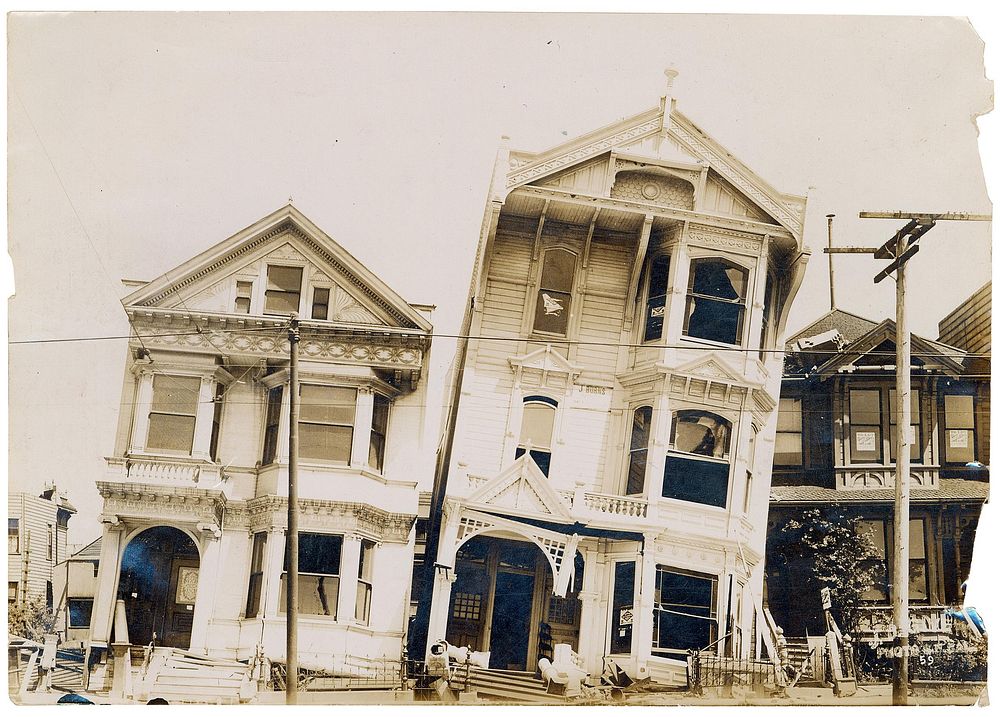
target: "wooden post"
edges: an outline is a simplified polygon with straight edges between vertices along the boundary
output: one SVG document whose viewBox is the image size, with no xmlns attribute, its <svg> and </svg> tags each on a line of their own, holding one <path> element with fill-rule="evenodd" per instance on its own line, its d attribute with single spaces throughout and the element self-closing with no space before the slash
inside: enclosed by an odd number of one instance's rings
<svg viewBox="0 0 1000 717">
<path fill-rule="evenodd" d="M 297 314 L 292 313 L 288 335 L 290 348 L 289 397 L 289 456 L 288 473 L 287 546 L 288 562 L 286 592 L 286 704 L 297 704 L 297 626 L 298 604 L 298 508 L 297 501 L 298 441 L 299 398 L 298 393 L 298 359 L 299 323 Z"/>
<path fill-rule="evenodd" d="M 830 309 L 832 312 L 835 308 L 835 290 L 834 273 L 833 252 L 827 252 L 828 256 L 830 291 Z M 833 249 L 832 236 L 832 225 L 835 214 L 827 214 L 828 226 L 828 248 Z"/>
</svg>

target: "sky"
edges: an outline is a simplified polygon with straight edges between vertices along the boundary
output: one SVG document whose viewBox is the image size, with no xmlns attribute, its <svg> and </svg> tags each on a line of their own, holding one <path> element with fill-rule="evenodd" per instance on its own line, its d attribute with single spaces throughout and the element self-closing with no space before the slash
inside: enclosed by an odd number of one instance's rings
<svg viewBox="0 0 1000 717">
<path fill-rule="evenodd" d="M 438 333 L 458 331 L 495 152 L 503 134 L 514 149 L 538 151 L 658 104 L 668 64 L 680 71 L 675 87 L 678 108 L 780 191 L 810 196 L 804 241 L 814 253 L 787 327 L 793 332 L 829 309 L 826 214 L 833 213 L 836 245 L 880 245 L 900 223 L 858 219 L 861 210 L 990 212 L 977 143 L 976 116 L 991 109 L 992 82 L 983 75 L 983 44 L 967 21 L 953 18 L 555 14 L 87 14 L 11 15 L 8 21 L 8 229 L 16 292 L 9 303 L 11 342 L 128 335 L 121 278 L 151 280 L 292 200 L 293 204 L 409 301 L 438 305 L 433 320 Z M 66 490 L 81 512 L 71 522 L 70 541 L 79 544 L 99 535 L 100 499 L 94 487 L 112 450 L 125 364 L 126 340 L 13 343 L 9 349 L 9 488 L 37 492 L 50 480 Z M 936 339 L 938 320 L 991 278 L 990 225 L 942 222 L 924 238 L 909 271 L 914 332 Z M 871 283 L 879 264 L 865 255 L 837 257 L 837 307 L 876 319 L 893 315 L 893 282 Z M 435 339 L 430 384 L 438 396 L 455 341 Z"/>
</svg>

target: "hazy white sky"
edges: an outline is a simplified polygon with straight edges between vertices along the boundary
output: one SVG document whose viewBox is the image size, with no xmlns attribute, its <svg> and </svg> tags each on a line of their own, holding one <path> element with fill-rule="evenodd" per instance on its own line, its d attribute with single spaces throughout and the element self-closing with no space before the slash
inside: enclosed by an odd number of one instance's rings
<svg viewBox="0 0 1000 717">
<path fill-rule="evenodd" d="M 981 41 L 966 21 L 946 18 L 445 14 L 179 14 L 13 15 L 9 20 L 9 229 L 17 292 L 10 303 L 11 340 L 126 335 L 120 278 L 152 279 L 293 199 L 296 206 L 409 301 L 438 304 L 434 325 L 442 333 L 457 332 L 498 138 L 507 133 L 514 149 L 539 150 L 657 104 L 665 65 L 676 65 L 678 107 L 781 191 L 810 195 L 805 240 L 815 253 L 788 327 L 793 331 L 828 309 L 825 213 L 836 213 L 837 244 L 880 245 L 899 223 L 857 219 L 860 210 L 989 211 L 973 118 L 991 107 L 992 82 L 984 78 Z M 93 486 L 113 445 L 126 345 L 122 340 L 13 345 L 10 357 L 10 487 L 35 491 L 50 479 L 65 487 L 82 513 L 71 522 L 71 541 L 97 537 L 100 501 Z M 910 271 L 916 332 L 934 338 L 937 320 L 990 278 L 989 226 L 943 222 L 925 237 Z M 878 267 L 870 257 L 837 258 L 837 305 L 878 320 L 893 313 L 893 283 L 871 284 Z M 436 369 L 450 361 L 453 341 L 435 341 Z"/>
</svg>

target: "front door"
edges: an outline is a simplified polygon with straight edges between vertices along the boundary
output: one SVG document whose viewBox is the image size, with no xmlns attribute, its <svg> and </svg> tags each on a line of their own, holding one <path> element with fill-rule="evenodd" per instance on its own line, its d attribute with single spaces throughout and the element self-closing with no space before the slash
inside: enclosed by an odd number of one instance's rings
<svg viewBox="0 0 1000 717">
<path fill-rule="evenodd" d="M 165 608 L 165 613 L 160 642 L 165 646 L 185 649 L 189 646 L 192 627 L 199 571 L 197 560 L 174 558 L 171 567 L 171 578 Z"/>
<path fill-rule="evenodd" d="M 527 663 L 528 641 L 533 632 L 530 628 L 535 579 L 533 575 L 518 573 L 498 572 L 496 578 L 490 639 L 490 668 L 525 671 Z"/>
</svg>

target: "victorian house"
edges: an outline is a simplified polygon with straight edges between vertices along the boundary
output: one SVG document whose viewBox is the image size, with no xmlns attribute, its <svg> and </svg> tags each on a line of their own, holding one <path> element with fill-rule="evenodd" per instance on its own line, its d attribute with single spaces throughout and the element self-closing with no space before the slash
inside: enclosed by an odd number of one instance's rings
<svg viewBox="0 0 1000 717">
<path fill-rule="evenodd" d="M 783 326 L 808 258 L 802 242 L 805 199 L 777 191 L 677 109 L 668 88 L 659 106 L 539 153 L 500 150 L 486 207 L 465 321 L 455 367 L 452 402 L 433 496 L 425 589 L 431 597 L 417 623 L 430 645 L 439 640 L 490 652 L 490 668 L 530 671 L 559 644 L 569 645 L 587 670 L 600 674 L 605 656 L 634 677 L 684 685 L 686 655 L 692 648 L 745 656 L 755 650 L 765 630 L 760 620 L 770 466 L 782 366 Z"/>
<path fill-rule="evenodd" d="M 8 605 L 25 603 L 26 601 L 44 598 L 47 608 L 58 610 L 59 596 L 55 589 L 54 567 L 67 556 L 68 521 L 76 512 L 76 508 L 53 486 L 48 486 L 40 495 L 24 492 L 8 493 Z"/>
<path fill-rule="evenodd" d="M 786 349 L 786 371 L 781 392 L 772 477 L 770 522 L 773 536 L 788 519 L 810 508 L 860 518 L 859 528 L 870 535 L 877 550 L 875 578 L 866 593 L 857 638 L 872 647 L 891 639 L 891 590 L 896 443 L 898 428 L 895 415 L 895 324 L 891 319 L 877 322 L 835 309 L 790 337 Z M 909 599 L 914 633 L 920 641 L 951 633 L 947 613 L 963 601 L 963 584 L 969 574 L 974 536 L 982 506 L 988 495 L 989 365 L 990 288 L 988 284 L 940 323 L 940 341 L 912 335 L 912 425 L 915 442 L 911 447 Z M 820 596 L 803 594 L 795 567 L 773 556 L 771 537 L 768 556 L 767 603 L 775 620 L 791 638 L 826 633 Z"/>
<path fill-rule="evenodd" d="M 150 644 L 187 649 L 222 658 L 246 660 L 260 649 L 271 660 L 284 661 L 289 395 L 289 318 L 295 312 L 301 317 L 299 451 L 300 664 L 332 672 L 361 670 L 374 659 L 399 658 L 409 611 L 410 574 L 420 481 L 430 484 L 434 463 L 422 458 L 425 370 L 430 344 L 429 307 L 410 305 L 290 204 L 150 282 L 136 285 L 123 302 L 133 327 L 114 454 L 107 458 L 107 474 L 96 484 L 103 499 L 99 570 L 89 626 L 90 662 L 100 662 L 109 644 Z"/>
</svg>

